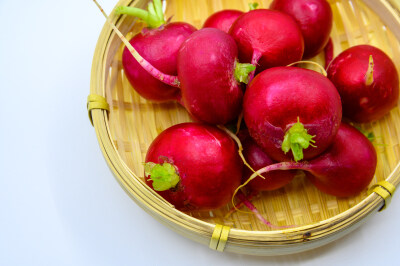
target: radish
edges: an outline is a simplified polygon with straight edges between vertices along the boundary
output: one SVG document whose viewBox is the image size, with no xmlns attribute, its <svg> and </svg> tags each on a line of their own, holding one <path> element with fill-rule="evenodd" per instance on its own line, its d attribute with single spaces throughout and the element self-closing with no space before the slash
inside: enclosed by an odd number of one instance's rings
<svg viewBox="0 0 400 266">
<path fill-rule="evenodd" d="M 194 123 L 182 123 L 169 128 L 161 133 L 152 143 L 147 151 L 145 169 L 146 183 L 177 208 L 184 211 L 199 210 L 210 210 L 222 207 L 230 201 L 235 190 L 240 184 L 242 173 L 243 164 L 237 152 L 236 144 L 226 133 L 215 127 L 209 125 Z"/>
<path fill-rule="evenodd" d="M 255 70 L 255 66 L 248 64 L 242 64 L 237 61 L 237 47 L 232 37 L 226 33 L 217 29 L 209 28 L 205 28 L 195 32 L 182 44 L 178 52 L 178 76 L 169 75 L 161 72 L 142 57 L 109 19 L 98 3 L 94 0 L 110 25 L 127 47 L 132 55 L 145 70 L 154 77 L 166 84 L 181 88 L 182 97 L 179 102 L 185 106 L 195 120 L 212 124 L 224 124 L 236 118 L 240 114 L 243 95 L 239 82 L 248 83 L 249 73 Z"/>
<path fill-rule="evenodd" d="M 243 93 L 239 82 L 247 83 L 248 74 L 256 68 L 250 64 L 242 64 L 237 61 L 238 51 L 236 43 L 230 35 L 220 30 L 213 28 L 204 28 L 192 34 L 182 45 L 179 51 L 178 58 L 178 77 L 181 84 L 182 98 L 183 104 L 190 114 L 200 121 L 213 124 L 225 124 L 233 120 L 240 114 L 242 107 Z"/>
<path fill-rule="evenodd" d="M 360 132 L 352 126 L 342 123 L 332 144 L 323 154 L 313 160 L 300 162 L 283 162 L 267 166 L 259 170 L 250 177 L 249 180 L 256 178 L 258 174 L 262 174 L 277 170 L 284 170 L 295 169 L 304 170 L 310 181 L 319 189 L 325 193 L 339 197 L 348 197 L 357 195 L 367 187 L 371 181 L 375 172 L 377 161 L 376 151 L 370 141 Z"/>
<path fill-rule="evenodd" d="M 341 122 L 342 112 L 340 97 L 334 85 L 323 75 L 311 70 L 293 67 L 275 67 L 262 72 L 250 83 L 245 93 L 243 109 L 245 122 L 251 135 L 256 142 L 272 160 L 280 161 L 310 159 L 322 153 L 332 142 Z M 290 151 L 290 154 L 285 154 Z"/>
<path fill-rule="evenodd" d="M 304 48 L 304 41 L 300 29 L 293 18 L 281 12 L 263 9 L 252 10 L 240 16 L 233 24 L 229 32 L 231 36 L 235 39 L 239 49 L 239 62 L 249 62 L 254 65 L 257 65 L 257 72 L 276 66 L 284 66 L 302 59 Z"/>
<path fill-rule="evenodd" d="M 118 14 L 126 14 L 141 18 L 147 23 L 148 27 L 142 30 L 142 32 L 136 35 L 130 40 L 130 44 L 135 48 L 140 55 L 161 72 L 171 75 L 177 76 L 177 57 L 178 51 L 183 41 L 189 37 L 196 29 L 192 25 L 183 22 L 167 23 L 165 22 L 162 10 L 162 5 L 160 0 L 154 0 L 154 3 L 149 3 L 149 11 L 142 10 L 137 8 L 121 6 L 117 7 L 115 12 Z M 129 49 L 125 47 L 122 57 L 122 62 L 125 74 L 127 78 L 136 91 L 144 98 L 156 102 L 163 102 L 173 100 L 180 100 L 180 90 L 175 86 L 168 85 L 160 81 L 147 72 L 130 53 Z"/>
<path fill-rule="evenodd" d="M 243 130 L 239 132 L 238 136 L 240 139 L 243 146 L 243 154 L 246 160 L 249 164 L 254 170 L 258 170 L 264 167 L 275 163 L 255 142 L 249 135 L 247 130 Z M 276 171 L 263 175 L 264 179 L 260 178 L 253 179 L 247 186 L 252 192 L 269 191 L 278 189 L 290 183 L 293 179 L 297 171 Z M 244 167 L 243 172 L 243 177 L 242 181 L 244 182 L 254 173 L 248 167 Z"/>
<path fill-rule="evenodd" d="M 283 12 L 293 17 L 300 27 L 304 40 L 304 45 L 305 45 L 303 58 L 310 58 L 316 55 L 324 49 L 328 42 L 333 22 L 333 17 L 331 8 L 329 4 L 326 0 L 275 0 L 270 4 L 270 9 Z"/>
<path fill-rule="evenodd" d="M 397 105 L 399 94 L 399 79 L 397 70 L 393 62 L 384 52 L 377 48 L 369 45 L 359 45 L 350 48 L 344 51 L 335 58 L 328 69 L 328 77 L 335 85 L 338 90 L 341 97 L 343 108 L 343 115 L 353 121 L 362 123 L 374 121 L 381 118 Z"/>
<path fill-rule="evenodd" d="M 227 33 L 228 33 L 230 28 L 233 23 L 238 17 L 244 13 L 244 12 L 238 10 L 234 10 L 226 9 L 228 10 L 223 10 L 215 13 L 208 17 L 203 26 L 203 28 L 210 27 L 219 29 Z"/>
</svg>

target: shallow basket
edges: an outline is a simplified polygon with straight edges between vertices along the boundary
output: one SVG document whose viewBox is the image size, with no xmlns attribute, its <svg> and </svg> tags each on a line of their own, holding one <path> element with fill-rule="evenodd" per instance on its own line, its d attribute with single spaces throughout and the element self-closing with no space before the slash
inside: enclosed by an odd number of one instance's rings
<svg viewBox="0 0 400 266">
<path fill-rule="evenodd" d="M 143 99 L 134 91 L 124 75 L 121 62 L 122 51 L 124 47 L 112 28 L 105 24 L 98 41 L 94 56 L 91 75 L 91 94 L 104 96 L 109 106 L 109 112 L 101 109 L 102 104 L 97 105 L 100 109 L 93 109 L 90 113 L 103 154 L 117 180 L 136 203 L 158 220 L 177 232 L 191 239 L 221 251 L 258 255 L 275 255 L 293 253 L 311 249 L 323 245 L 341 237 L 355 229 L 389 202 L 391 194 L 379 185 L 373 194 L 366 190 L 356 197 L 348 198 L 337 198 L 320 192 L 302 175 L 297 176 L 291 184 L 279 190 L 264 193 L 252 202 L 271 223 L 278 225 L 296 225 L 296 227 L 283 230 L 274 230 L 262 224 L 251 214 L 244 212 L 236 212 L 228 217 L 224 217 L 232 206 L 228 205 L 220 209 L 210 212 L 183 213 L 177 210 L 143 183 L 143 163 L 147 149 L 152 141 L 160 132 L 173 125 L 191 120 L 187 112 L 176 103 L 156 104 Z M 354 0 L 330 0 L 334 15 L 334 24 L 331 36 L 333 41 L 335 55 L 351 46 L 368 43 L 380 48 L 393 58 L 397 68 L 400 69 L 400 20 L 397 1 L 371 0 L 358 1 Z M 363 128 L 374 133 L 376 137 L 375 146 L 378 156 L 378 164 L 375 176 L 369 187 L 384 180 L 397 187 L 400 181 L 400 172 L 398 164 L 400 156 L 400 110 L 396 108 L 379 121 L 362 125 Z M 172 21 L 186 21 L 199 28 L 207 17 L 214 12 L 223 9 L 233 9 L 248 10 L 248 0 L 166 0 L 164 4 L 166 17 L 172 17 Z M 144 25 L 135 18 L 122 15 L 116 15 L 112 12 L 109 17 L 128 38 L 141 30 Z M 149 1 L 138 1 L 122 0 L 117 5 L 125 5 L 146 8 Z M 323 54 L 312 59 L 320 64 L 324 64 Z M 261 8 L 268 8 L 270 1 L 258 1 Z"/>
</svg>

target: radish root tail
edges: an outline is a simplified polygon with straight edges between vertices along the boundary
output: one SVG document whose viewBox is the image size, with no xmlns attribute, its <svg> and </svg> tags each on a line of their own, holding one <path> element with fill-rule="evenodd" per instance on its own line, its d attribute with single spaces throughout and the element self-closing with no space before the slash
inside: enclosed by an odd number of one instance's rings
<svg viewBox="0 0 400 266">
<path fill-rule="evenodd" d="M 299 61 L 292 63 L 286 66 L 291 66 L 302 63 L 314 65 L 318 67 L 323 75 L 326 77 L 327 75 L 327 73 L 324 67 L 317 63 L 313 61 Z"/>
<path fill-rule="evenodd" d="M 138 62 L 150 75 L 168 85 L 175 87 L 180 87 L 180 83 L 177 76 L 172 76 L 161 72 L 152 65 L 141 56 L 129 42 L 117 28 L 114 24 L 109 18 L 102 8 L 96 0 L 92 0 L 97 6 L 106 19 L 107 23 L 111 26 L 118 36 L 126 46 L 132 55 Z"/>
</svg>

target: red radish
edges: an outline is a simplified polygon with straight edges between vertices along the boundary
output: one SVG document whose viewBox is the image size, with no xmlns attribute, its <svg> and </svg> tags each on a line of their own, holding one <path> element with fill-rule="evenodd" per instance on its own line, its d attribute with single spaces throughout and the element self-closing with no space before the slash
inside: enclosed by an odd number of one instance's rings
<svg viewBox="0 0 400 266">
<path fill-rule="evenodd" d="M 198 210 L 209 210 L 222 207 L 230 201 L 235 190 L 239 186 L 242 174 L 243 163 L 238 155 L 236 144 L 226 133 L 215 127 L 209 125 L 194 123 L 182 123 L 169 128 L 161 133 L 151 144 L 146 155 L 146 183 L 155 190 L 164 198 L 178 209 L 183 211 Z"/>
<path fill-rule="evenodd" d="M 265 167 L 253 174 L 249 179 L 258 178 L 258 174 L 268 173 L 269 171 L 295 169 L 304 170 L 307 176 L 316 187 L 325 193 L 340 197 L 348 197 L 357 195 L 367 187 L 371 181 L 375 172 L 377 161 L 376 151 L 371 143 L 360 131 L 349 125 L 342 123 L 332 144 L 323 154 L 313 160 L 300 162 L 285 162 L 279 163 Z"/>
<path fill-rule="evenodd" d="M 295 67 L 277 67 L 263 71 L 249 84 L 244 97 L 244 118 L 250 134 L 257 143 L 273 160 L 280 161 L 310 159 L 322 153 L 332 142 L 341 122 L 342 112 L 340 97 L 335 87 L 325 76 L 314 71 Z M 290 150 L 292 154 L 285 154 Z"/>
<path fill-rule="evenodd" d="M 228 33 L 229 30 L 234 21 L 241 15 L 243 14 L 243 12 L 238 10 L 234 10 L 226 9 L 228 10 L 223 10 L 215 13 L 208 17 L 203 26 L 203 28 L 210 27 L 219 29 L 227 33 Z"/>
<path fill-rule="evenodd" d="M 204 28 L 192 34 L 181 46 L 178 57 L 178 77 L 181 83 L 182 98 L 183 104 L 190 114 L 197 119 L 203 122 L 214 124 L 225 124 L 233 120 L 241 113 L 243 94 L 239 81 L 245 82 L 248 74 L 256 68 L 249 64 L 241 64 L 237 61 L 238 51 L 236 43 L 231 36 L 220 30 L 213 28 Z"/>
<path fill-rule="evenodd" d="M 238 136 L 240 139 L 243 146 L 243 154 L 246 160 L 249 164 L 254 170 L 258 170 L 264 167 L 275 163 L 255 142 L 249 135 L 247 130 L 243 130 L 239 132 Z M 258 178 L 254 179 L 246 186 L 252 191 L 269 191 L 278 189 L 290 183 L 293 179 L 297 171 L 275 171 L 262 176 L 266 179 Z M 254 173 L 248 167 L 244 167 L 243 172 L 243 177 L 242 181 L 244 182 Z"/>
<path fill-rule="evenodd" d="M 131 45 L 135 48 L 138 53 L 160 72 L 175 76 L 177 75 L 177 59 L 178 51 L 183 41 L 189 37 L 197 29 L 187 23 L 179 22 L 165 24 L 164 17 L 161 8 L 161 0 L 154 0 L 154 8 L 149 8 L 149 12 L 136 8 L 121 6 L 116 8 L 116 13 L 122 14 L 126 14 L 138 17 L 145 21 L 149 25 L 142 32 L 134 36 L 130 41 Z M 168 85 L 154 77 L 145 70 L 132 55 L 127 47 L 123 51 L 122 61 L 126 77 L 130 82 L 136 91 L 143 97 L 149 100 L 157 102 L 163 102 L 173 100 L 180 100 L 180 90 L 175 86 Z M 152 13 L 155 8 L 159 12 Z"/>
<path fill-rule="evenodd" d="M 240 16 L 233 24 L 229 32 L 231 36 L 235 39 L 239 49 L 239 58 L 240 62 L 249 62 L 257 66 L 257 72 L 276 66 L 284 66 L 302 59 L 304 48 L 304 41 L 300 30 L 294 19 L 289 16 L 281 12 L 263 9 L 252 10 Z"/>
<path fill-rule="evenodd" d="M 328 42 L 332 27 L 333 21 L 333 17 L 331 8 L 329 4 L 326 0 L 275 0 L 270 4 L 270 9 L 281 11 L 293 17 L 300 27 L 304 40 L 304 44 L 305 46 L 303 58 L 310 58 L 316 55 L 324 49 Z"/>
<path fill-rule="evenodd" d="M 181 102 L 186 108 L 195 120 L 213 124 L 224 124 L 235 118 L 240 112 L 243 95 L 240 86 L 240 82 L 248 83 L 249 72 L 254 71 L 255 66 L 248 64 L 242 64 L 237 61 L 237 47 L 231 36 L 224 32 L 217 29 L 207 28 L 198 31 L 191 35 L 182 45 L 178 53 L 178 76 L 174 76 L 163 73 L 146 61 L 124 37 L 114 24 L 110 21 L 105 13 L 95 0 L 94 0 L 110 25 L 127 47 L 133 56 L 146 71 L 159 80 L 170 85 L 181 87 L 182 95 Z"/>
<path fill-rule="evenodd" d="M 344 51 L 335 58 L 328 69 L 328 77 L 334 84 L 338 90 L 341 97 L 343 108 L 343 115 L 348 118 L 356 122 L 369 122 L 380 119 L 392 109 L 397 104 L 399 96 L 399 79 L 397 70 L 393 62 L 384 52 L 379 49 L 369 45 L 358 45 L 350 48 Z"/>
<path fill-rule="evenodd" d="M 185 23 L 180 22 L 167 24 L 162 28 L 153 29 L 140 33 L 131 39 L 130 42 L 135 49 L 155 67 L 164 73 L 171 75 L 177 75 L 177 56 L 180 46 L 186 38 L 190 36 L 195 30 L 195 28 Z M 134 59 L 129 50 L 125 47 L 122 58 L 122 62 L 126 76 L 136 91 L 143 97 L 149 100 L 157 102 L 175 100 L 180 100 L 180 89 L 176 87 L 165 84 L 152 76 Z"/>
</svg>

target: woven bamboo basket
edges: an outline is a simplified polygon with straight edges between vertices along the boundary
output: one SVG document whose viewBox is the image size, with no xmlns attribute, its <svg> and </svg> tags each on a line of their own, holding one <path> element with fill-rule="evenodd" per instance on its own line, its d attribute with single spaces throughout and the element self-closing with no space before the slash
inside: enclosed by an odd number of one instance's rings
<svg viewBox="0 0 400 266">
<path fill-rule="evenodd" d="M 98 40 L 94 56 L 91 75 L 91 95 L 104 96 L 109 107 L 109 111 L 104 110 L 107 104 L 101 102 L 101 97 L 91 96 L 89 102 L 90 108 L 89 115 L 94 125 L 102 152 L 116 179 L 135 202 L 156 219 L 175 231 L 193 240 L 221 251 L 258 255 L 275 255 L 299 252 L 318 247 L 344 236 L 358 227 L 372 215 L 388 204 L 393 193 L 386 183 L 375 188 L 375 193 L 370 193 L 366 190 L 358 196 L 350 198 L 338 198 L 321 193 L 302 176 L 297 176 L 291 184 L 279 190 L 264 193 L 253 202 L 262 214 L 272 223 L 278 225 L 298 225 L 293 228 L 282 230 L 274 230 L 258 222 L 251 213 L 237 212 L 228 217 L 224 217 L 232 206 L 228 205 L 220 209 L 210 212 L 184 213 L 177 210 L 143 183 L 143 164 L 147 149 L 152 141 L 160 132 L 173 125 L 191 120 L 186 111 L 177 103 L 156 104 L 141 98 L 133 89 L 125 77 L 121 62 L 121 57 L 124 46 L 109 25 L 105 24 Z M 394 1 L 376 0 L 330 0 L 334 15 L 334 24 L 331 36 L 333 41 L 335 55 L 351 46 L 368 43 L 379 47 L 392 57 L 398 70 L 400 67 L 400 17 L 398 11 L 399 3 Z M 363 128 L 374 133 L 377 138 L 375 147 L 378 155 L 378 164 L 375 176 L 369 187 L 385 180 L 393 185 L 392 189 L 400 184 L 400 109 L 396 108 L 379 121 L 362 125 Z M 166 18 L 172 16 L 172 21 L 186 21 L 199 28 L 207 17 L 212 13 L 227 8 L 248 11 L 248 0 L 165 0 L 164 5 Z M 137 19 L 123 15 L 115 15 L 112 11 L 110 18 L 127 38 L 141 30 L 144 25 Z M 146 8 L 148 0 L 121 0 L 117 5 L 135 6 L 141 8 Z M 325 60 L 322 54 L 312 59 L 323 65 Z M 261 8 L 267 8 L 271 1 L 259 1 Z"/>
</svg>

